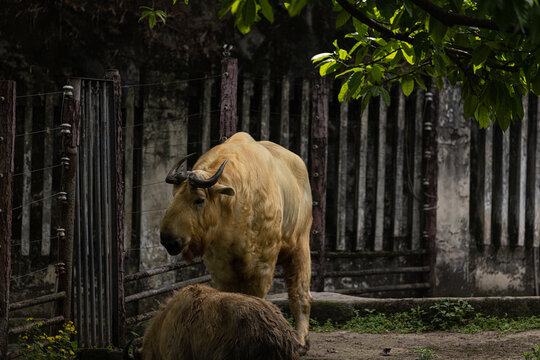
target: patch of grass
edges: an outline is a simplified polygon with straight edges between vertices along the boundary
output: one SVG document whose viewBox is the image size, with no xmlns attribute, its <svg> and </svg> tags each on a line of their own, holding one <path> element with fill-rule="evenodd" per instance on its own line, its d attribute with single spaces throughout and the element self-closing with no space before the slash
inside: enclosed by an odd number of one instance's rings
<svg viewBox="0 0 540 360">
<path fill-rule="evenodd" d="M 534 346 L 531 350 L 533 351 L 529 352 L 526 352 L 523 354 L 524 358 L 524 360 L 540 360 L 540 345 L 538 346 Z"/>
<path fill-rule="evenodd" d="M 428 331 L 441 330 L 445 331 L 450 330 L 466 333 L 474 333 L 486 331 L 496 331 L 501 333 L 512 332 L 518 332 L 535 329 L 540 329 L 540 317 L 536 316 L 516 318 L 489 316 L 481 314 L 475 314 L 474 309 L 469 303 L 463 300 L 456 301 L 442 300 L 425 311 L 419 307 L 412 309 L 408 312 L 392 314 L 378 313 L 373 310 L 355 311 L 355 316 L 344 324 L 337 324 L 329 320 L 322 324 L 314 320 L 310 320 L 311 330 L 319 332 L 327 332 L 339 330 L 345 330 L 363 333 L 377 334 L 390 332 L 403 333 L 420 333 Z M 287 319 L 293 324 L 292 318 Z"/>
<path fill-rule="evenodd" d="M 428 360 L 435 359 L 438 357 L 435 352 L 434 350 L 421 348 L 417 348 L 416 351 L 417 351 L 419 355 L 417 359 L 418 360 Z"/>
</svg>

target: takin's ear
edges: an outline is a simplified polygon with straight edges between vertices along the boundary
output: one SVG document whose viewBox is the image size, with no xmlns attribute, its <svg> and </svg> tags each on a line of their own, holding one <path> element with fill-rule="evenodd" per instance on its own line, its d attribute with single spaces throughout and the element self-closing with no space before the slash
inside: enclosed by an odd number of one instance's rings
<svg viewBox="0 0 540 360">
<path fill-rule="evenodd" d="M 214 184 L 216 185 L 212 186 L 212 190 L 217 194 L 225 195 L 230 196 L 234 196 L 235 194 L 235 189 L 229 186 L 218 184 Z"/>
</svg>

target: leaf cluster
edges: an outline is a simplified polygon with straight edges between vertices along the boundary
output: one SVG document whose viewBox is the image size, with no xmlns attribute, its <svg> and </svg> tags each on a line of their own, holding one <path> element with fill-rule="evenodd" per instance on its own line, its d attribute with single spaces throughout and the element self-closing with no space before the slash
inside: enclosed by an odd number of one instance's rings
<svg viewBox="0 0 540 360">
<path fill-rule="evenodd" d="M 360 98 L 366 104 L 371 96 L 380 96 L 387 104 L 391 101 L 388 91 L 392 83 L 399 82 L 405 95 L 411 94 L 416 85 L 427 90 L 424 79 L 432 78 L 439 89 L 443 87 L 443 79 L 447 78 L 452 85 L 461 84 L 465 117 L 475 117 L 483 128 L 496 121 L 505 130 L 513 119 L 524 117 L 522 97 L 530 92 L 540 96 L 540 22 L 536 21 L 540 16 L 539 0 L 387 0 L 332 0 L 336 14 L 336 26 L 351 30 L 344 38 L 334 41 L 332 51 L 315 55 L 312 59 L 322 76 L 331 75 L 345 78 L 339 96 L 340 101 Z M 259 13 L 268 21 L 274 22 L 273 7 L 268 0 L 221 0 L 222 8 L 219 16 L 231 13 L 235 16 L 237 29 L 246 34 L 255 22 L 260 20 Z M 308 4 L 308 0 L 282 0 L 273 6 L 284 6 L 291 16 L 296 16 Z"/>
</svg>

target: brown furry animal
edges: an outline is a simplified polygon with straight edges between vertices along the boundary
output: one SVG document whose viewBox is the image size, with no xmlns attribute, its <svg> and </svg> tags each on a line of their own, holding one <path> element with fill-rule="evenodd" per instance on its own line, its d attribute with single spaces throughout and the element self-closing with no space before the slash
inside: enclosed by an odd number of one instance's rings
<svg viewBox="0 0 540 360">
<path fill-rule="evenodd" d="M 220 292 L 206 285 L 192 285 L 174 293 L 162 310 L 152 321 L 145 332 L 142 350 L 139 355 L 142 355 L 142 360 L 280 360 L 294 360 L 299 359 L 298 351 L 299 345 L 294 336 L 294 331 L 276 306 L 265 300 L 255 297 L 241 294 Z"/>
<path fill-rule="evenodd" d="M 214 147 L 199 158 L 191 171 L 177 171 L 184 158 L 169 172 L 166 181 L 174 185 L 173 198 L 163 218 L 160 229 L 161 243 L 171 255 L 180 255 L 189 262 L 194 257 L 201 256 L 218 290 L 241 293 L 264 298 L 270 288 L 276 264 L 282 264 L 289 297 L 289 304 L 295 319 L 297 338 L 304 352 L 309 348 L 308 336 L 309 318 L 312 297 L 310 291 L 311 264 L 309 242 L 312 219 L 312 200 L 308 172 L 302 159 L 287 149 L 268 141 L 255 141 L 249 134 L 240 132 L 235 134 L 222 144 Z"/>
</svg>

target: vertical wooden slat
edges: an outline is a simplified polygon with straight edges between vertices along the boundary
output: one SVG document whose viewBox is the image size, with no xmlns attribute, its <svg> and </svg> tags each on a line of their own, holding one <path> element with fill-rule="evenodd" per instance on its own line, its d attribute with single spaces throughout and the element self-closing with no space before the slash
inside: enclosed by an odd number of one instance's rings
<svg viewBox="0 0 540 360">
<path fill-rule="evenodd" d="M 420 248 L 421 240 L 421 227 L 422 223 L 421 216 L 421 200 L 423 171 L 422 170 L 422 147 L 423 131 L 424 93 L 423 89 L 419 87 L 416 91 L 414 130 L 413 181 L 413 198 L 411 220 L 412 224 L 411 237 L 411 248 L 415 250 Z"/>
<path fill-rule="evenodd" d="M 510 166 L 509 162 L 510 152 L 510 131 L 508 130 L 502 133 L 502 156 L 501 160 L 502 168 L 502 180 L 501 203 L 500 219 L 501 229 L 501 234 L 500 245 L 504 247 L 508 245 L 508 222 L 509 200 L 509 170 Z"/>
<path fill-rule="evenodd" d="M 111 132 L 113 128 L 111 117 L 111 111 L 113 102 L 111 92 L 111 84 L 102 87 L 101 97 L 102 107 L 102 111 L 104 119 L 102 139 L 100 143 L 103 148 L 103 168 L 101 173 L 104 186 L 102 188 L 101 201 L 104 205 L 104 223 L 105 233 L 103 246 L 105 259 L 104 274 L 105 283 L 104 288 L 105 310 L 106 344 L 113 344 L 112 326 L 113 327 L 112 313 L 114 305 L 114 301 L 111 294 L 115 294 L 112 288 L 114 281 L 112 274 L 114 270 L 113 264 L 114 260 L 112 247 L 115 247 L 113 217 L 114 211 L 113 207 L 112 192 L 114 186 L 112 176 L 113 171 L 111 163 L 112 156 L 111 151 Z"/>
<path fill-rule="evenodd" d="M 98 136 L 93 129 L 96 119 L 96 109 L 95 102 L 96 84 L 91 81 L 88 84 L 88 117 L 86 121 L 87 134 L 88 138 L 87 149 L 89 156 L 87 160 L 88 182 L 88 190 L 86 199 L 88 208 L 88 219 L 87 217 L 89 231 L 88 246 L 89 276 L 89 302 L 90 312 L 88 313 L 90 322 L 90 340 L 93 345 L 97 345 L 96 339 L 97 335 L 96 320 L 96 307 L 95 294 L 96 288 L 95 284 L 96 280 L 95 263 L 95 253 L 94 248 L 96 244 L 94 237 L 95 237 L 96 227 L 94 223 L 95 217 L 94 195 L 95 175 L 95 153 L 97 145 Z"/>
<path fill-rule="evenodd" d="M 214 82 L 214 79 L 205 79 L 204 84 L 203 94 L 202 113 L 203 111 L 202 120 L 202 153 L 206 153 L 210 149 L 211 143 L 211 118 L 212 112 L 211 108 L 212 100 L 212 90 Z"/>
<path fill-rule="evenodd" d="M 238 72 L 238 61 L 237 59 L 226 56 L 222 61 L 221 103 L 220 108 L 221 112 L 220 121 L 220 139 L 228 138 L 234 134 L 237 130 L 237 94 Z"/>
<path fill-rule="evenodd" d="M 483 244 L 487 245 L 491 244 L 492 229 L 491 225 L 492 213 L 492 200 L 493 188 L 492 184 L 493 164 L 493 125 L 484 130 L 485 135 L 484 148 L 484 168 L 478 171 L 483 171 L 484 175 L 483 207 L 482 210 Z"/>
<path fill-rule="evenodd" d="M 367 175 L 367 148 L 368 130 L 369 106 L 366 106 L 366 108 L 362 110 L 360 125 L 359 144 L 358 149 L 358 164 L 356 177 L 357 179 L 357 218 L 356 241 L 356 250 L 366 250 L 366 241 L 364 236 L 366 212 L 366 197 Z"/>
<path fill-rule="evenodd" d="M 112 268 L 112 276 L 113 320 L 112 329 L 113 345 L 121 347 L 125 346 L 126 330 L 125 287 L 124 254 L 123 240 L 124 238 L 124 190 L 123 171 L 124 167 L 123 158 L 123 137 L 121 103 L 121 82 L 120 75 L 118 70 L 109 70 L 105 76 L 113 81 L 112 117 L 110 122 L 112 138 L 111 149 L 112 153 L 111 160 L 111 169 L 113 173 L 114 181 L 111 201 L 115 208 L 115 215 L 113 219 L 113 231 L 115 239 L 115 244 L 112 248 L 112 256 L 114 264 Z"/>
<path fill-rule="evenodd" d="M 271 87 L 269 70 L 264 75 L 262 86 L 261 99 L 261 111 L 260 134 L 260 140 L 269 140 L 270 134 L 270 91 Z"/>
<path fill-rule="evenodd" d="M 245 76 L 243 80 L 242 108 L 242 123 L 241 129 L 243 132 L 250 133 L 250 125 L 251 103 L 251 99 L 253 95 L 253 81 L 249 76 Z"/>
<path fill-rule="evenodd" d="M 280 145 L 286 148 L 289 148 L 289 117 L 290 119 L 289 113 L 290 91 L 290 79 L 288 75 L 284 75 L 282 79 L 281 98 L 281 118 Z"/>
<path fill-rule="evenodd" d="M 124 195 L 125 199 L 125 214 L 132 214 L 133 210 L 133 191 L 134 147 L 134 139 L 135 99 L 135 92 L 132 86 L 125 90 L 125 153 L 124 157 L 125 169 L 125 188 L 126 190 Z M 125 235 L 124 242 L 124 248 L 131 248 L 132 232 L 132 216 L 129 215 L 124 218 L 125 225 L 124 230 Z M 101 101 L 102 112 L 106 102 L 101 95 L 102 103 Z"/>
<path fill-rule="evenodd" d="M 21 254 L 28 257 L 30 249 L 30 228 L 31 205 L 30 203 L 32 199 L 31 189 L 32 145 L 32 135 L 30 134 L 32 131 L 33 109 L 33 97 L 28 97 L 25 105 L 24 120 L 24 129 L 25 133 L 24 138 L 23 173 L 22 207 L 21 234 Z"/>
<path fill-rule="evenodd" d="M 423 236 L 426 243 L 425 245 L 429 252 L 425 264 L 430 267 L 429 280 L 433 289 L 435 282 L 436 251 L 437 215 L 438 193 L 438 147 L 437 140 L 438 136 L 439 112 L 439 92 L 433 81 L 427 94 L 426 92 L 426 114 L 424 124 L 424 154 L 424 177 L 429 184 L 424 188 L 424 203 L 423 205 L 424 219 L 423 223 L 424 227 Z M 432 130 L 428 131 L 429 127 Z"/>
<path fill-rule="evenodd" d="M 302 84 L 301 116 L 300 121 L 300 155 L 304 162 L 308 165 L 309 129 L 310 100 L 310 84 L 309 79 L 303 79 Z"/>
<path fill-rule="evenodd" d="M 535 165 L 534 196 L 534 224 L 533 241 L 533 245 L 535 248 L 540 246 L 540 100 L 537 101 L 536 116 L 536 141 L 534 149 L 535 153 Z"/>
<path fill-rule="evenodd" d="M 518 219 L 518 233 L 517 246 L 525 246 L 525 227 L 526 207 L 527 163 L 528 128 L 529 114 L 528 116 L 529 105 L 528 96 L 523 96 L 522 101 L 524 115 L 521 121 L 520 143 L 519 166 L 519 188 Z"/>
<path fill-rule="evenodd" d="M 71 96 L 67 90 L 64 94 L 62 114 L 63 122 L 71 125 L 71 131 L 62 135 L 62 154 L 69 158 L 69 167 L 63 167 L 61 183 L 63 191 L 66 192 L 67 200 L 62 203 L 61 208 L 61 217 L 62 225 L 65 230 L 65 237 L 58 240 L 59 244 L 59 262 L 64 265 L 59 272 L 58 281 L 58 291 L 66 291 L 66 298 L 59 301 L 59 309 L 64 317 L 65 321 L 72 320 L 71 314 L 73 262 L 73 247 L 75 231 L 76 181 L 78 153 L 79 140 L 80 106 L 80 81 L 72 81 L 73 91 Z"/>
<path fill-rule="evenodd" d="M 96 274 L 97 284 L 97 295 L 95 300 L 97 304 L 98 314 L 97 345 L 102 347 L 106 345 L 104 328 L 109 319 L 104 319 L 104 308 L 109 301 L 103 296 L 104 288 L 104 269 L 107 265 L 107 261 L 104 261 L 104 253 L 106 249 L 106 234 L 108 230 L 103 226 L 105 222 L 103 216 L 106 212 L 106 203 L 97 199 L 101 198 L 107 183 L 102 181 L 104 168 L 106 163 L 104 160 L 105 154 L 102 143 L 102 139 L 106 136 L 106 119 L 107 113 L 105 112 L 103 92 L 106 84 L 97 83 L 97 88 L 95 101 L 98 109 L 94 125 L 94 130 L 96 135 L 98 147 L 96 146 L 93 159 L 96 173 L 95 179 L 96 197 L 96 229 L 95 234 L 96 240 L 96 256 L 97 270 Z M 127 241 L 124 237 L 123 242 Z M 126 107 L 126 116 L 128 111 Z"/>
<path fill-rule="evenodd" d="M 382 98 L 379 98 L 379 117 L 378 140 L 377 163 L 377 175 L 376 198 L 375 232 L 374 250 L 382 250 L 383 246 L 384 224 L 384 214 L 385 206 L 384 197 L 385 193 L 386 149 L 386 135 L 387 113 L 387 108 Z"/>
<path fill-rule="evenodd" d="M 406 209 L 403 187 L 404 159 L 404 139 L 405 117 L 405 95 L 399 90 L 398 112 L 397 116 L 396 139 L 395 137 L 396 146 L 396 160 L 394 170 L 394 179 L 395 183 L 394 196 L 394 220 L 393 237 L 405 237 L 406 217 L 405 209 Z"/>
<path fill-rule="evenodd" d="M 16 85 L 14 81 L 10 81 L 0 80 L 0 195 L 0 237 L 0 358 L 7 359 L 8 343 L 8 320 L 11 265 L 12 200 L 12 186 L 14 167 L 15 117 L 16 89 Z"/>
<path fill-rule="evenodd" d="M 45 99 L 45 129 L 47 129 L 44 138 L 43 187 L 42 222 L 42 230 L 41 255 L 46 256 L 50 254 L 51 222 L 51 209 L 52 201 L 51 197 L 52 191 L 52 169 L 51 167 L 53 163 L 53 147 L 54 139 L 53 134 L 49 129 L 53 129 L 54 113 L 54 97 L 48 95 Z"/>
<path fill-rule="evenodd" d="M 310 245 L 312 249 L 320 251 L 316 264 L 316 276 L 311 287 L 317 291 L 324 291 L 325 240 L 326 190 L 327 149 L 328 145 L 328 80 L 319 76 L 320 75 L 314 73 L 312 99 L 312 114 L 311 137 L 312 150 L 311 151 L 311 181 L 313 204 L 313 220 Z"/>
<path fill-rule="evenodd" d="M 347 170 L 348 156 L 347 152 L 348 144 L 348 117 L 349 103 L 345 101 L 340 104 L 339 146 L 337 183 L 337 198 L 336 241 L 336 250 L 341 251 L 346 250 L 346 217 L 347 211 L 346 207 L 347 199 Z"/>
<path fill-rule="evenodd" d="M 81 96 L 81 103 L 83 118 L 84 122 L 81 125 L 80 137 L 81 141 L 80 146 L 81 167 L 80 178 L 80 210 L 81 219 L 88 219 L 89 213 L 87 197 L 89 185 L 88 176 L 88 164 L 90 157 L 88 150 L 89 135 L 86 123 L 87 123 L 89 118 L 90 96 L 89 82 L 83 81 L 81 86 L 84 97 Z M 91 345 L 90 336 L 89 302 L 93 300 L 89 298 L 89 280 L 90 276 L 89 272 L 88 245 L 91 232 L 88 225 L 88 221 L 82 221 L 81 224 L 82 225 L 80 241 L 80 246 L 82 254 L 81 274 L 82 280 L 82 287 L 81 298 L 77 300 L 82 302 L 83 324 L 80 325 L 79 340 L 86 346 Z"/>
</svg>

